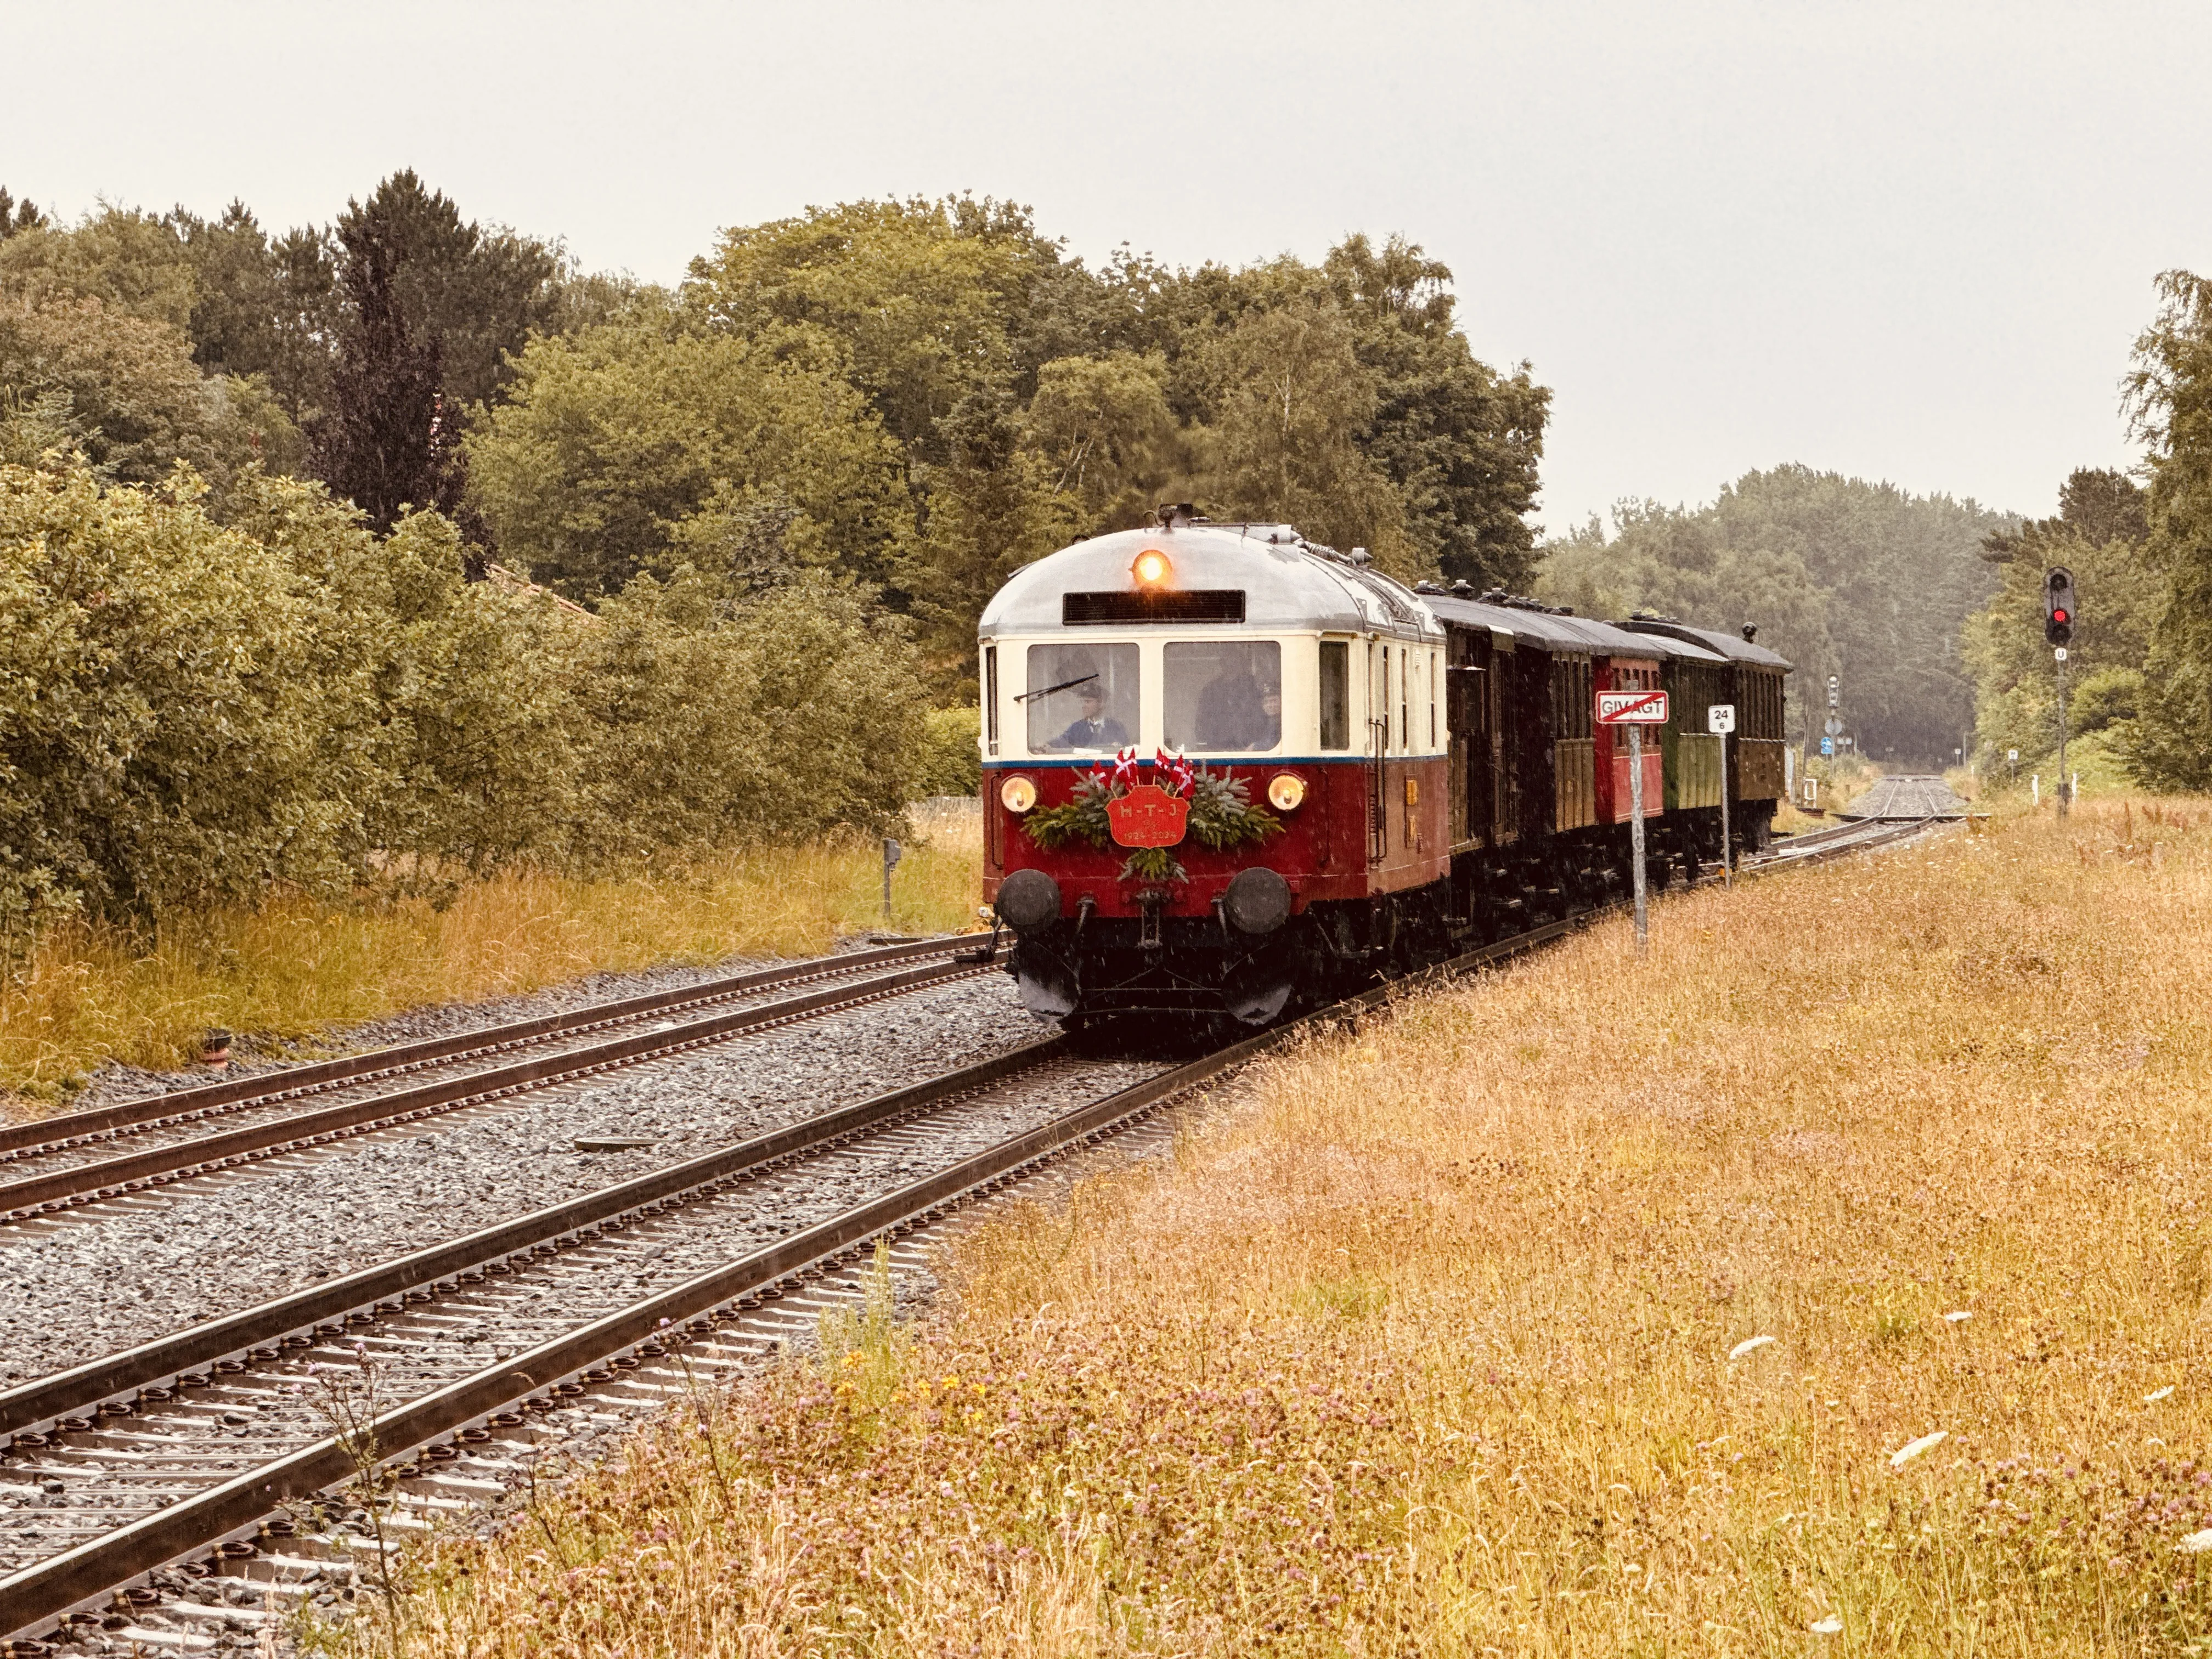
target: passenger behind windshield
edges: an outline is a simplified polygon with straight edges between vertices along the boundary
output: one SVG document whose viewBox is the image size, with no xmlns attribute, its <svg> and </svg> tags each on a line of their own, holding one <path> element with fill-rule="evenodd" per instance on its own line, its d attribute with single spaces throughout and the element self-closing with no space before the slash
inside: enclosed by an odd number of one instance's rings
<svg viewBox="0 0 2212 1659">
<path fill-rule="evenodd" d="M 1165 652 L 1169 734 L 1173 746 L 1200 752 L 1255 752 L 1276 749 L 1282 737 L 1280 647 L 1273 641 L 1170 643 Z"/>
<path fill-rule="evenodd" d="M 1027 647 L 1025 672 L 1028 689 L 1018 700 L 1026 706 L 1026 744 L 1031 753 L 1112 753 L 1133 743 L 1141 720 L 1139 647 L 1133 642 L 1086 642 L 1078 645 L 1042 643 Z"/>
</svg>

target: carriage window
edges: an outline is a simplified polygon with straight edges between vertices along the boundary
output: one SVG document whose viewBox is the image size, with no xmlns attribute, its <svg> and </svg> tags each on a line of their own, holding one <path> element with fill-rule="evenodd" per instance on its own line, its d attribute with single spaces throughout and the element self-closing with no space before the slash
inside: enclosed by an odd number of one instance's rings
<svg viewBox="0 0 2212 1659">
<path fill-rule="evenodd" d="M 996 645 L 984 647 L 984 682 L 982 691 L 985 732 L 988 754 L 992 756 L 999 755 L 1000 714 L 998 705 L 998 655 Z"/>
<path fill-rule="evenodd" d="M 1408 714 L 1411 651 L 1402 647 L 1400 653 L 1399 707 L 1397 733 L 1399 747 L 1402 750 L 1411 747 L 1412 738 Z"/>
<path fill-rule="evenodd" d="M 1021 700 L 1027 709 L 1027 744 L 1031 753 L 1110 753 L 1136 743 L 1139 722 L 1139 649 L 1135 644 L 1042 644 L 1028 647 L 1026 662 L 1028 690 Z"/>
<path fill-rule="evenodd" d="M 1164 648 L 1164 742 L 1170 750 L 1197 752 L 1251 752 L 1273 750 L 1281 739 L 1280 643 L 1274 641 L 1223 641 L 1203 642 L 1169 642 Z"/>
<path fill-rule="evenodd" d="M 1320 748 L 1324 750 L 1346 750 L 1351 747 L 1351 715 L 1349 699 L 1348 642 L 1327 640 L 1320 644 L 1319 706 L 1320 723 Z"/>
</svg>

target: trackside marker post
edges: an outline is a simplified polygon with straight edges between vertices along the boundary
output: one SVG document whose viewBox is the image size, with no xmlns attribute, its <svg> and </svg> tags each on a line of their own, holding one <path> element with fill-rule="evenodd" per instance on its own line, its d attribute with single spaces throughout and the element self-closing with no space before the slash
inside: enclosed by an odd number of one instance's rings
<svg viewBox="0 0 2212 1659">
<path fill-rule="evenodd" d="M 1663 726 L 1668 718 L 1668 695 L 1663 690 L 1598 691 L 1595 697 L 1595 720 L 1601 726 L 1626 726 L 1629 732 L 1632 870 L 1636 956 L 1642 958 L 1648 951 L 1648 884 L 1646 869 L 1641 730 L 1645 725 Z"/>
<path fill-rule="evenodd" d="M 891 921 L 893 914 L 892 902 L 892 872 L 903 855 L 903 848 L 896 839 L 885 838 L 883 842 L 883 915 L 887 926 Z"/>
<path fill-rule="evenodd" d="M 1729 791 L 1726 757 L 1728 735 L 1735 729 L 1735 709 L 1734 704 L 1709 705 L 1708 714 L 1709 732 L 1719 737 L 1720 752 L 1722 848 L 1724 886 L 1732 887 L 1732 862 L 1729 819 Z"/>
</svg>

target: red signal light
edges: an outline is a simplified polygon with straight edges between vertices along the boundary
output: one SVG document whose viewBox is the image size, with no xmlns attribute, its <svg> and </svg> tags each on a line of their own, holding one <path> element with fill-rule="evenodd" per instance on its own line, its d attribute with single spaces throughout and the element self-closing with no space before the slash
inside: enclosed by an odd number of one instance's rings
<svg viewBox="0 0 2212 1659">
<path fill-rule="evenodd" d="M 2070 613 L 2063 608 L 2057 608 L 2051 612 L 2051 620 L 2063 624 L 2070 622 Z"/>
</svg>

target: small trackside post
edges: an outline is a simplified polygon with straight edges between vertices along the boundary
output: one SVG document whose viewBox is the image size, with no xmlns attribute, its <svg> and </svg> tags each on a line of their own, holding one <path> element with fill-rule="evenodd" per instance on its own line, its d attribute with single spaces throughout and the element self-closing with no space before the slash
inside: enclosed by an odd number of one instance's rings
<svg viewBox="0 0 2212 1659">
<path fill-rule="evenodd" d="M 1729 775 L 1726 757 L 1728 737 L 1734 728 L 1735 710 L 1734 704 L 1716 704 L 1709 707 L 1708 716 L 1709 731 L 1718 738 L 1721 790 L 1722 859 L 1725 887 L 1732 887 L 1732 860 Z"/>
</svg>

